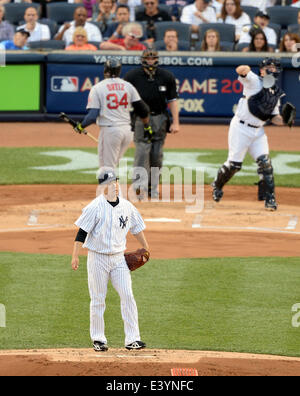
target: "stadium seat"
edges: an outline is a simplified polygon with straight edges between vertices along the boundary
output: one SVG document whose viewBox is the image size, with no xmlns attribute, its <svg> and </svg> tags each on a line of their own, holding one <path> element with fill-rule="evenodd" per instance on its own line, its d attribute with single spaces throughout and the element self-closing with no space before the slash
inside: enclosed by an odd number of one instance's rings
<svg viewBox="0 0 300 396">
<path fill-rule="evenodd" d="M 55 34 L 56 34 L 58 30 L 58 26 L 56 22 L 47 18 L 43 18 L 39 20 L 39 23 L 47 25 L 49 27 L 51 35 L 51 38 L 53 38 Z"/>
<path fill-rule="evenodd" d="M 163 40 L 165 31 L 169 29 L 173 29 L 177 31 L 179 40 L 183 40 L 188 41 L 190 40 L 190 26 L 191 25 L 178 22 L 169 22 L 165 21 L 167 22 L 159 22 L 155 23 L 156 39 L 157 41 L 162 40 Z"/>
<path fill-rule="evenodd" d="M 235 51 L 235 44 L 232 42 L 221 41 L 220 43 L 221 51 L 228 52 Z M 202 42 L 198 42 L 195 47 L 195 51 L 201 51 Z"/>
<path fill-rule="evenodd" d="M 170 16 L 171 18 L 172 14 L 172 7 L 169 6 L 164 4 L 159 4 L 158 8 L 161 10 L 166 11 Z M 144 11 L 145 7 L 142 5 L 138 6 L 136 6 L 135 9 L 135 15 L 137 15 L 137 13 L 142 12 Z"/>
<path fill-rule="evenodd" d="M 287 28 L 288 25 L 295 24 L 297 23 L 297 19 L 299 10 L 300 9 L 288 6 L 284 7 L 280 6 L 273 6 L 275 7 L 271 7 L 267 8 L 267 12 L 270 17 L 270 22 L 273 23 L 281 25 L 282 28 Z"/>
<path fill-rule="evenodd" d="M 249 46 L 249 43 L 237 43 L 235 47 L 236 52 L 237 51 L 241 51 L 245 48 Z"/>
<path fill-rule="evenodd" d="M 249 16 L 252 22 L 254 22 L 254 18 L 257 13 L 259 10 L 259 8 L 258 7 L 246 6 L 242 6 L 242 10 Z"/>
<path fill-rule="evenodd" d="M 66 22 L 70 22 L 74 19 L 73 17 L 75 9 L 83 5 L 77 3 L 55 2 L 54 2 L 52 3 L 47 4 L 47 17 L 52 20 L 56 22 L 58 25 L 62 25 Z"/>
<path fill-rule="evenodd" d="M 39 14 L 40 12 L 40 5 L 36 3 L 6 3 L 8 4 L 4 4 L 5 10 L 5 19 L 12 24 L 18 26 L 20 21 L 24 20 L 24 16 L 25 10 L 29 7 L 33 7 L 37 9 Z"/>
<path fill-rule="evenodd" d="M 65 48 L 65 42 L 61 40 L 49 40 L 45 41 L 39 41 L 29 42 L 28 45 L 30 49 L 45 50 L 43 51 L 52 50 L 64 50 Z"/>
<path fill-rule="evenodd" d="M 276 6 L 288 6 L 292 4 L 293 0 L 276 0 L 275 5 Z"/>
<path fill-rule="evenodd" d="M 181 51 L 189 51 L 190 49 L 190 42 L 188 41 L 183 40 L 179 40 L 178 45 L 178 50 Z M 159 51 L 161 51 L 165 50 L 165 44 L 163 40 L 160 40 L 155 42 L 155 49 Z"/>
<path fill-rule="evenodd" d="M 273 29 L 276 32 L 277 36 L 277 43 L 279 43 L 282 35 L 282 29 L 281 25 L 274 23 L 269 23 L 268 27 Z"/>
<path fill-rule="evenodd" d="M 291 24 L 293 25 L 289 25 L 288 28 L 288 32 L 291 33 L 295 33 L 299 35 L 300 35 L 300 25 L 298 24 Z"/>
<path fill-rule="evenodd" d="M 199 40 L 202 41 L 204 37 L 205 32 L 210 29 L 213 29 L 219 32 L 222 41 L 230 42 L 234 43 L 235 41 L 235 32 L 236 30 L 235 25 L 231 24 L 221 23 L 206 23 L 199 25 Z"/>
</svg>

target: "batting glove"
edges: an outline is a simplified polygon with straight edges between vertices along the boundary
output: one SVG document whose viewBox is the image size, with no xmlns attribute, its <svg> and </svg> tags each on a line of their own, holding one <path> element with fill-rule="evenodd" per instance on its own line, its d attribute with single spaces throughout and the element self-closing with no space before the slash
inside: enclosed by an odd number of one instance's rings
<svg viewBox="0 0 300 396">
<path fill-rule="evenodd" d="M 81 124 L 81 123 L 78 122 L 76 126 L 74 128 L 75 132 L 79 133 L 80 135 L 84 130 L 84 129 Z"/>
<path fill-rule="evenodd" d="M 148 142 L 151 142 L 153 137 L 153 133 L 154 135 L 151 125 L 145 125 L 144 128 L 144 138 L 148 140 Z"/>
</svg>

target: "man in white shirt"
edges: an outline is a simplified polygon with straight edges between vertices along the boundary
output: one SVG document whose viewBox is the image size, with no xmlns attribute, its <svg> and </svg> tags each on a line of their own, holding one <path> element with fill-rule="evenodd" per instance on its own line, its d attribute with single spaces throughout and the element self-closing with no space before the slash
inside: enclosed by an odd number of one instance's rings
<svg viewBox="0 0 300 396">
<path fill-rule="evenodd" d="M 48 26 L 37 22 L 38 18 L 38 14 L 36 9 L 33 7 L 29 7 L 25 10 L 24 19 L 26 23 L 16 29 L 18 30 L 22 29 L 27 31 L 31 34 L 30 35 L 27 42 L 50 40 L 51 36 L 50 30 Z"/>
<path fill-rule="evenodd" d="M 300 8 L 300 0 L 299 1 L 293 4 L 292 3 L 292 7 L 296 7 Z"/>
<path fill-rule="evenodd" d="M 68 46 L 73 40 L 73 34 L 76 28 L 80 26 L 86 30 L 89 42 L 93 41 L 94 42 L 102 42 L 102 35 L 98 27 L 91 23 L 87 22 L 87 12 L 85 8 L 80 6 L 74 11 L 74 20 L 71 22 L 66 22 L 59 30 L 55 37 L 55 40 L 64 40 Z"/>
<path fill-rule="evenodd" d="M 265 12 L 268 7 L 271 7 L 275 5 L 276 1 L 277 0 L 241 0 L 241 6 L 251 6 L 258 7 L 260 10 Z"/>
<path fill-rule="evenodd" d="M 269 15 L 261 11 L 259 11 L 256 15 L 254 19 L 254 22 L 256 26 L 262 30 L 265 34 L 266 35 L 268 44 L 276 46 L 277 44 L 277 35 L 274 29 L 268 27 L 268 26 L 270 19 Z M 239 44 L 244 43 L 250 43 L 252 38 L 251 37 L 250 31 L 252 27 L 253 26 L 249 25 L 244 27 L 240 37 Z"/>
<path fill-rule="evenodd" d="M 192 32 L 198 32 L 198 28 L 200 24 L 207 23 L 216 23 L 217 19 L 215 9 L 209 5 L 210 0 L 196 0 L 195 3 L 184 7 L 182 11 L 182 15 L 180 21 L 184 23 L 192 25 Z"/>
</svg>

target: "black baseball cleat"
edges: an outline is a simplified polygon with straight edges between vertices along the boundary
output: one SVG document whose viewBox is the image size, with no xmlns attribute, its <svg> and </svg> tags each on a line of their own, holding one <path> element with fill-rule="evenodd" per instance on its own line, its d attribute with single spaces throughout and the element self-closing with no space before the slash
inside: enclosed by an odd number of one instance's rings
<svg viewBox="0 0 300 396">
<path fill-rule="evenodd" d="M 276 211 L 278 206 L 274 197 L 271 198 L 267 199 L 266 198 L 265 204 L 265 208 L 268 210 L 272 211 Z"/>
<path fill-rule="evenodd" d="M 212 191 L 213 199 L 215 202 L 219 202 L 222 198 L 223 196 L 223 192 L 222 190 L 217 188 L 215 184 L 215 183 L 214 181 L 211 185 L 213 188 L 213 193 Z"/>
<path fill-rule="evenodd" d="M 104 343 L 99 341 L 94 341 L 93 343 L 93 347 L 95 352 L 106 352 L 108 350 L 108 346 Z"/>
<path fill-rule="evenodd" d="M 125 346 L 126 349 L 129 350 L 137 350 L 142 349 L 146 347 L 146 344 L 144 342 L 140 341 L 136 341 L 132 343 Z"/>
</svg>

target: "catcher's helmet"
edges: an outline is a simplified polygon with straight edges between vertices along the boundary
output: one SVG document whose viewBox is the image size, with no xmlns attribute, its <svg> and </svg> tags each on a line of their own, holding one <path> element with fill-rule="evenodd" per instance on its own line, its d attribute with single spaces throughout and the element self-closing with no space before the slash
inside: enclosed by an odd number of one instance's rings
<svg viewBox="0 0 300 396">
<path fill-rule="evenodd" d="M 276 58 L 265 58 L 260 64 L 260 69 L 261 69 L 268 66 L 272 66 L 276 67 L 276 72 L 271 72 L 267 70 L 267 73 L 270 74 L 274 75 L 274 77 L 278 77 L 282 71 L 282 69 L 280 59 Z"/>
<path fill-rule="evenodd" d="M 105 78 L 115 78 L 120 76 L 121 72 L 122 65 L 120 60 L 114 57 L 111 57 L 105 62 L 104 67 L 104 74 Z"/>
<path fill-rule="evenodd" d="M 143 67 L 151 72 L 152 72 L 158 67 L 159 61 L 159 57 L 158 53 L 155 49 L 151 48 L 144 50 L 141 57 L 141 63 Z M 148 64 L 147 60 L 148 58 L 152 58 L 156 60 L 155 61 L 153 64 Z"/>
</svg>

